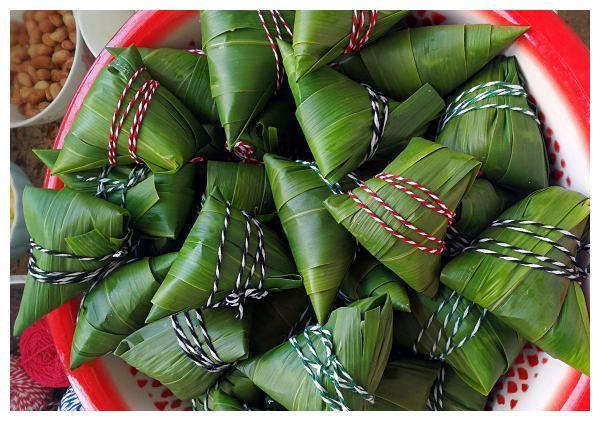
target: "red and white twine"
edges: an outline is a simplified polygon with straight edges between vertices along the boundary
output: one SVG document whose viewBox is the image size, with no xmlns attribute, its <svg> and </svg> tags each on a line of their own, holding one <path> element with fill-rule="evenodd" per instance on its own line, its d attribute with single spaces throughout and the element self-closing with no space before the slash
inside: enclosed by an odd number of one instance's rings
<svg viewBox="0 0 600 421">
<path fill-rule="evenodd" d="M 407 178 L 387 173 L 380 173 L 374 176 L 376 178 L 387 182 L 414 199 L 424 206 L 444 216 L 448 219 L 449 224 L 453 223 L 455 217 L 455 213 L 447 208 L 444 202 L 430 190 L 424 186 Z M 419 190 L 426 194 L 434 203 L 431 203 L 424 199 L 416 193 L 400 183 L 406 184 Z"/>
<path fill-rule="evenodd" d="M 368 194 L 381 206 L 398 221 L 405 227 L 432 242 L 436 243 L 439 247 L 433 248 L 425 246 L 409 238 L 395 230 L 384 221 L 374 212 L 352 191 L 348 192 L 349 197 L 366 213 L 386 231 L 402 241 L 423 252 L 434 254 L 441 254 L 446 248 L 444 241 L 428 233 L 417 227 L 404 218 L 372 190 L 361 181 L 352 175 L 347 175 L 357 183 L 360 188 Z M 425 192 L 437 203 L 440 209 L 446 209 L 449 213 L 444 215 L 450 220 L 450 214 L 453 216 L 453 212 L 449 211 L 446 206 L 440 199 L 423 186 L 417 183 L 411 181 L 410 185 L 416 187 Z M 431 204 L 412 192 L 409 196 L 414 198 L 418 197 L 418 202 L 427 207 L 434 210 L 439 213 L 436 206 Z M 410 180 L 398 176 L 399 179 L 410 181 Z M 388 181 L 387 177 L 382 181 Z M 378 174 L 387 176 L 389 174 Z"/>
<path fill-rule="evenodd" d="M 158 81 L 152 79 L 145 81 L 130 100 L 125 109 L 121 114 L 121 109 L 126 96 L 134 82 L 146 68 L 142 66 L 134 73 L 124 87 L 112 117 L 109 133 L 108 154 L 108 160 L 111 168 L 116 166 L 117 162 L 116 158 L 118 137 L 123 124 L 133 106 L 140 100 L 133 119 L 128 138 L 128 143 L 129 155 L 136 164 L 142 163 L 137 156 L 137 142 L 143 119 L 153 95 L 159 85 Z"/>
<path fill-rule="evenodd" d="M 245 163 L 258 164 L 262 164 L 263 162 L 253 157 L 254 153 L 253 147 L 247 143 L 243 141 L 237 141 L 234 146 L 233 152 L 236 158 Z"/>
<path fill-rule="evenodd" d="M 265 31 L 269 44 L 274 54 L 276 70 L 276 86 L 275 93 L 277 94 L 280 90 L 283 83 L 283 79 L 284 75 L 283 68 L 277 47 L 264 18 L 261 10 L 257 10 L 260 21 L 262 26 Z M 292 32 L 284 18 L 278 10 L 269 10 L 279 39 L 283 39 L 279 24 L 281 24 L 285 29 L 291 39 L 293 36 Z"/>
<path fill-rule="evenodd" d="M 366 21 L 365 16 L 366 14 L 364 10 L 359 11 L 355 10 L 353 11 L 352 28 L 348 44 L 344 50 L 344 54 L 352 53 L 360 50 L 368 41 L 371 35 L 377 20 L 378 14 L 377 10 L 369 10 L 369 23 L 367 29 L 363 32 Z"/>
<path fill-rule="evenodd" d="M 187 51 L 191 53 L 193 53 L 202 56 L 207 56 L 206 52 L 203 51 L 205 50 L 197 49 L 188 49 Z"/>
</svg>

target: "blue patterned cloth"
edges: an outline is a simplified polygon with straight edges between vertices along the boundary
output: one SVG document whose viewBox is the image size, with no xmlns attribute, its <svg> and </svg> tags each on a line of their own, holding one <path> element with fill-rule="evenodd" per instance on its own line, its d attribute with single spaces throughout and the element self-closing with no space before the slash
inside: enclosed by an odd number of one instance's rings
<svg viewBox="0 0 600 421">
<path fill-rule="evenodd" d="M 61 399 L 58 409 L 58 411 L 85 411 L 80 401 L 73 388 L 69 387 Z"/>
</svg>

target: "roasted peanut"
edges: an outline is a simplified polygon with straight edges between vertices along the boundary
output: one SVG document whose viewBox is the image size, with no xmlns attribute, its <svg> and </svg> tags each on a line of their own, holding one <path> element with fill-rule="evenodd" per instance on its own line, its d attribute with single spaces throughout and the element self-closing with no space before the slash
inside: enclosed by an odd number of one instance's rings
<svg viewBox="0 0 600 421">
<path fill-rule="evenodd" d="M 48 107 L 49 103 L 48 101 L 43 101 L 38 104 L 38 108 L 39 112 L 43 111 L 44 109 Z"/>
<path fill-rule="evenodd" d="M 25 87 L 32 87 L 33 85 L 31 78 L 28 74 L 24 72 L 19 72 L 16 77 L 20 85 L 24 86 Z"/>
<path fill-rule="evenodd" d="M 36 56 L 31 59 L 31 64 L 37 69 L 41 69 L 43 68 L 48 69 L 50 66 L 52 61 L 50 57 L 48 56 Z"/>
<path fill-rule="evenodd" d="M 60 92 L 61 88 L 61 86 L 60 84 L 55 82 L 55 83 L 50 84 L 49 89 L 52 99 L 56 98 Z"/>
<path fill-rule="evenodd" d="M 69 50 L 71 51 L 75 49 L 75 45 L 71 40 L 67 39 L 68 40 L 64 40 L 61 44 L 61 47 L 67 50 Z"/>
<path fill-rule="evenodd" d="M 47 11 L 38 10 L 33 12 L 33 19 L 38 22 L 40 22 L 47 18 L 49 12 Z"/>
<path fill-rule="evenodd" d="M 52 13 L 48 15 L 48 19 L 56 28 L 63 26 L 64 23 L 61 15 L 57 13 Z"/>
<path fill-rule="evenodd" d="M 42 43 L 50 47 L 55 47 L 57 44 L 58 43 L 51 38 L 49 33 L 44 33 L 42 36 Z"/>
<path fill-rule="evenodd" d="M 61 51 L 56 51 L 52 56 L 52 62 L 59 66 L 63 66 L 61 65 L 66 62 L 71 56 L 71 54 L 66 50 L 59 50 Z"/>
<path fill-rule="evenodd" d="M 75 29 L 75 20 L 71 12 L 70 12 L 63 14 L 62 19 L 63 21 L 68 30 L 71 31 Z"/>
<path fill-rule="evenodd" d="M 38 79 L 39 80 L 49 81 L 51 78 L 50 70 L 46 69 L 39 69 L 37 70 L 36 71 L 36 76 Z"/>
<path fill-rule="evenodd" d="M 50 38 L 56 42 L 56 43 L 60 43 L 66 39 L 67 39 L 68 33 L 65 27 L 60 27 L 50 34 Z"/>
<path fill-rule="evenodd" d="M 45 19 L 38 23 L 38 28 L 44 33 L 50 33 L 55 30 L 55 26 L 47 19 Z"/>
<path fill-rule="evenodd" d="M 50 84 L 46 81 L 39 81 L 32 87 L 37 90 L 45 90 L 45 89 L 50 87 Z"/>
<path fill-rule="evenodd" d="M 41 55 L 50 56 L 53 52 L 52 48 L 44 44 L 34 44 L 29 47 L 28 52 L 30 57 L 33 57 Z"/>
</svg>

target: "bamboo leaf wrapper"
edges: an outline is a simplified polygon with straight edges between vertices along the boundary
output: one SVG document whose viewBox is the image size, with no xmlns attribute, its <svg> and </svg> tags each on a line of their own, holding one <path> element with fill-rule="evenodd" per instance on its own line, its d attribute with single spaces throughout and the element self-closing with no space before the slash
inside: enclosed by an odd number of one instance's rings
<svg viewBox="0 0 600 421">
<path fill-rule="evenodd" d="M 581 238 L 589 219 L 589 199 L 578 193 L 559 187 L 550 187 L 531 194 L 504 212 L 494 224 L 483 232 L 473 246 L 451 261 L 442 271 L 441 281 L 462 295 L 490 311 L 502 321 L 548 353 L 585 373 L 589 373 L 589 316 L 581 287 L 578 282 L 579 274 L 569 256 L 575 253 L 578 245 L 576 238 Z"/>
<path fill-rule="evenodd" d="M 467 155 L 455 152 L 421 138 L 414 138 L 403 152 L 387 166 L 381 174 L 369 180 L 348 194 L 330 197 L 323 202 L 336 221 L 345 226 L 368 252 L 407 283 L 414 290 L 431 295 L 435 294 L 438 284 L 442 253 L 444 249 L 443 241 L 449 220 L 460 201 L 473 182 L 480 165 L 478 161 Z M 426 189 L 443 203 L 439 208 L 428 202 L 429 206 L 423 203 L 426 197 L 422 189 L 415 187 L 415 183 Z M 410 195 L 420 195 L 421 202 Z M 384 201 L 391 211 L 384 207 L 380 200 Z M 403 191 L 392 183 L 399 184 Z M 388 228 L 384 227 L 379 221 L 383 222 Z M 435 200 L 430 195 L 428 200 Z M 380 198 L 375 199 L 373 193 Z"/>
</svg>

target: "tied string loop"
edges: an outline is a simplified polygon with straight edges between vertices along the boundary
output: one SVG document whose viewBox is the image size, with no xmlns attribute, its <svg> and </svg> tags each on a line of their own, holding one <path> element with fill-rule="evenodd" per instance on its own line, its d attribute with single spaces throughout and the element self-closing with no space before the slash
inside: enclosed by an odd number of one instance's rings
<svg viewBox="0 0 600 421">
<path fill-rule="evenodd" d="M 205 51 L 201 49 L 188 49 L 187 51 L 191 53 L 193 53 L 202 56 L 206 57 L 207 55 Z"/>
<path fill-rule="evenodd" d="M 201 310 L 191 310 L 180 314 L 184 319 L 187 330 L 184 329 L 178 319 L 179 315 L 175 314 L 170 316 L 171 324 L 178 343 L 184 354 L 198 366 L 210 372 L 222 372 L 232 366 L 232 364 L 223 362 L 216 351 L 206 328 L 205 322 Z M 194 323 L 192 317 L 196 318 Z M 198 335 L 199 331 L 202 338 Z M 206 351 L 203 347 L 204 344 Z"/>
<path fill-rule="evenodd" d="M 350 410 L 346 404 L 341 389 L 347 389 L 357 394 L 370 403 L 374 403 L 374 397 L 366 390 L 355 382 L 339 361 L 334 353 L 333 346 L 333 338 L 331 332 L 317 325 L 307 327 L 304 331 L 303 335 L 306 340 L 305 345 L 309 352 L 305 353 L 295 337 L 289 338 L 289 341 L 300 358 L 305 369 L 308 373 L 318 391 L 321 398 L 327 407 L 335 411 L 348 411 Z M 323 361 L 320 356 L 312 339 L 311 335 L 319 339 L 324 348 L 325 352 L 325 357 Z M 335 391 L 335 395 L 328 391 L 324 383 L 325 378 L 333 385 Z"/>
<path fill-rule="evenodd" d="M 127 94 L 131 88 L 133 83 L 146 68 L 143 66 L 134 72 L 124 87 L 119 99 L 112 117 L 109 133 L 108 152 L 108 160 L 110 168 L 114 168 L 117 164 L 117 157 L 116 159 L 118 137 L 123 124 L 130 112 L 133 106 L 139 101 L 130 129 L 128 139 L 128 143 L 129 155 L 136 164 L 142 164 L 137 155 L 137 143 L 144 116 L 147 112 L 148 106 L 160 82 L 151 79 L 144 82 L 129 101 L 122 113 L 121 110 Z"/>
<path fill-rule="evenodd" d="M 42 283 L 56 285 L 66 285 L 87 282 L 95 282 L 106 277 L 120 266 L 137 248 L 137 243 L 132 245 L 131 232 L 129 232 L 128 237 L 121 248 L 114 253 L 103 256 L 96 257 L 78 256 L 73 254 L 51 250 L 44 247 L 38 244 L 32 239 L 30 239 L 30 254 L 28 264 L 28 274 L 34 279 Z M 77 260 L 83 262 L 91 262 L 106 263 L 106 265 L 93 270 L 86 270 L 70 272 L 60 271 L 47 271 L 39 267 L 33 251 L 37 251 L 47 255 L 59 258 Z"/>
<path fill-rule="evenodd" d="M 372 136 L 367 153 L 359 166 L 373 158 L 377 151 L 382 140 L 387 122 L 389 111 L 389 104 L 387 98 L 382 94 L 374 90 L 368 85 L 363 83 L 362 85 L 367 91 L 369 97 L 373 119 L 372 124 Z"/>
<path fill-rule="evenodd" d="M 284 74 L 283 68 L 279 54 L 278 49 L 275 44 L 274 40 L 264 18 L 261 10 L 256 10 L 262 26 L 265 31 L 268 42 L 274 54 L 276 70 L 276 83 L 275 94 L 278 94 L 283 84 Z M 292 32 L 284 18 L 278 10 L 270 10 L 271 17 L 273 21 L 276 32 L 279 39 L 283 39 L 279 24 L 282 24 L 290 39 L 293 38 Z"/>
<path fill-rule="evenodd" d="M 111 167 L 107 166 L 103 168 L 99 176 L 86 177 L 79 175 L 74 176 L 76 179 L 82 182 L 93 182 L 97 183 L 97 187 L 95 195 L 100 198 L 107 199 L 108 195 L 121 190 L 121 207 L 126 208 L 126 194 L 128 190 L 147 177 L 150 171 L 146 165 L 136 165 L 132 167 L 127 179 L 128 180 L 120 180 L 108 177 Z"/>
<path fill-rule="evenodd" d="M 438 135 L 441 132 L 451 119 L 472 111 L 487 109 L 507 110 L 521 113 L 533 119 L 539 125 L 541 125 L 536 113 L 526 108 L 495 103 L 479 104 L 481 102 L 490 98 L 503 97 L 520 97 L 528 100 L 528 95 L 523 86 L 500 81 L 492 81 L 476 85 L 458 95 L 447 107 L 444 114 L 440 120 L 437 131 Z M 472 97 L 467 96 L 481 90 L 482 91 Z"/>
<path fill-rule="evenodd" d="M 446 255 L 450 257 L 456 256 L 462 253 L 471 243 L 468 239 L 463 236 L 453 225 L 449 225 L 447 230 L 445 242 L 446 242 Z"/>
<path fill-rule="evenodd" d="M 366 14 L 364 10 L 358 11 L 354 9 L 352 19 L 352 28 L 349 37 L 348 45 L 344 48 L 343 54 L 347 54 L 359 51 L 368 41 L 371 35 L 377 20 L 378 14 L 378 10 L 369 10 L 369 22 L 368 27 L 364 30 L 366 19 Z"/>
<path fill-rule="evenodd" d="M 423 252 L 433 254 L 441 254 L 445 249 L 445 245 L 444 241 L 420 229 L 403 217 L 364 183 L 353 175 L 349 173 L 348 177 L 355 181 L 359 187 L 373 198 L 377 204 L 384 208 L 384 209 L 406 228 L 412 231 L 430 241 L 436 243 L 438 247 L 433 248 L 425 246 L 398 232 L 384 221 L 359 198 L 352 190 L 347 193 L 363 211 L 373 219 L 386 231 L 395 237 L 415 248 Z M 446 217 L 450 223 L 454 217 L 454 212 L 450 211 L 440 198 L 425 187 L 413 181 L 403 177 L 385 173 L 379 173 L 375 178 L 386 182 L 415 200 L 420 204 Z M 433 203 L 424 199 L 403 185 L 403 183 L 419 190 L 426 194 Z"/>
<path fill-rule="evenodd" d="M 217 262 L 215 272 L 215 276 L 212 289 L 204 308 L 236 307 L 238 310 L 237 318 L 243 318 L 244 312 L 244 304 L 247 299 L 254 299 L 259 300 L 268 296 L 268 291 L 263 286 L 266 273 L 266 257 L 264 233 L 258 220 L 243 211 L 242 214 L 245 220 L 245 235 L 242 249 L 240 267 L 235 283 L 234 289 L 219 302 L 213 303 L 218 290 L 221 275 L 220 270 L 222 262 L 223 251 L 226 240 L 226 236 L 231 214 L 231 204 L 227 200 L 224 222 L 224 227 L 221 233 L 221 241 L 217 253 Z M 256 228 L 258 240 L 257 247 L 249 272 L 244 283 L 242 285 L 242 279 L 246 270 L 246 261 L 250 253 L 249 247 L 252 231 L 252 224 Z M 259 279 L 256 287 L 250 287 L 251 280 L 254 275 L 257 266 L 259 266 Z"/>
<path fill-rule="evenodd" d="M 445 378 L 445 367 L 444 362 L 451 353 L 461 348 L 478 333 L 487 314 L 487 308 L 480 309 L 480 314 L 475 323 L 472 330 L 457 342 L 454 341 L 459 331 L 462 324 L 473 310 L 479 308 L 474 302 L 466 300 L 455 291 L 451 291 L 453 292 L 443 299 L 424 325 L 419 332 L 412 348 L 413 354 L 418 354 L 418 347 L 426 333 L 430 328 L 436 319 L 447 306 L 451 308 L 444 318 L 440 327 L 434 337 L 431 350 L 428 353 L 429 359 L 443 362 L 433 387 L 432 392 L 427 401 L 427 408 L 431 410 L 443 410 L 443 386 Z M 445 345 L 441 345 L 444 334 L 450 325 L 452 326 L 446 340 Z M 462 312 L 459 311 L 459 307 L 463 300 L 468 303 Z M 454 324 L 450 323 L 454 317 Z"/>
<path fill-rule="evenodd" d="M 492 238 L 480 238 L 463 251 L 473 251 L 487 255 L 522 266 L 552 274 L 579 282 L 581 278 L 586 277 L 585 270 L 578 266 L 575 255 L 568 249 L 545 235 L 539 234 L 526 227 L 533 227 L 543 229 L 560 235 L 574 242 L 578 248 L 581 243 L 579 238 L 567 230 L 534 221 L 526 220 L 500 219 L 492 222 L 491 226 L 511 230 L 533 238 L 550 245 L 552 249 L 560 252 L 568 258 L 571 266 L 560 261 L 539 254 L 531 250 L 516 246 L 506 242 L 498 241 Z M 515 257 L 506 253 L 508 249 L 521 257 Z M 492 246 L 504 249 L 503 251 L 495 251 Z"/>
<path fill-rule="evenodd" d="M 334 183 L 330 183 L 323 175 L 317 166 L 315 162 L 310 162 L 302 160 L 297 160 L 294 162 L 302 164 L 312 170 L 319 176 L 326 186 L 330 189 L 333 194 L 342 194 L 343 190 L 341 186 L 338 182 Z"/>
<path fill-rule="evenodd" d="M 244 163 L 258 164 L 264 164 L 261 160 L 254 158 L 254 148 L 249 144 L 241 140 L 236 142 L 232 151 L 235 157 L 240 161 Z M 227 143 L 225 146 L 227 147 Z"/>
</svg>

